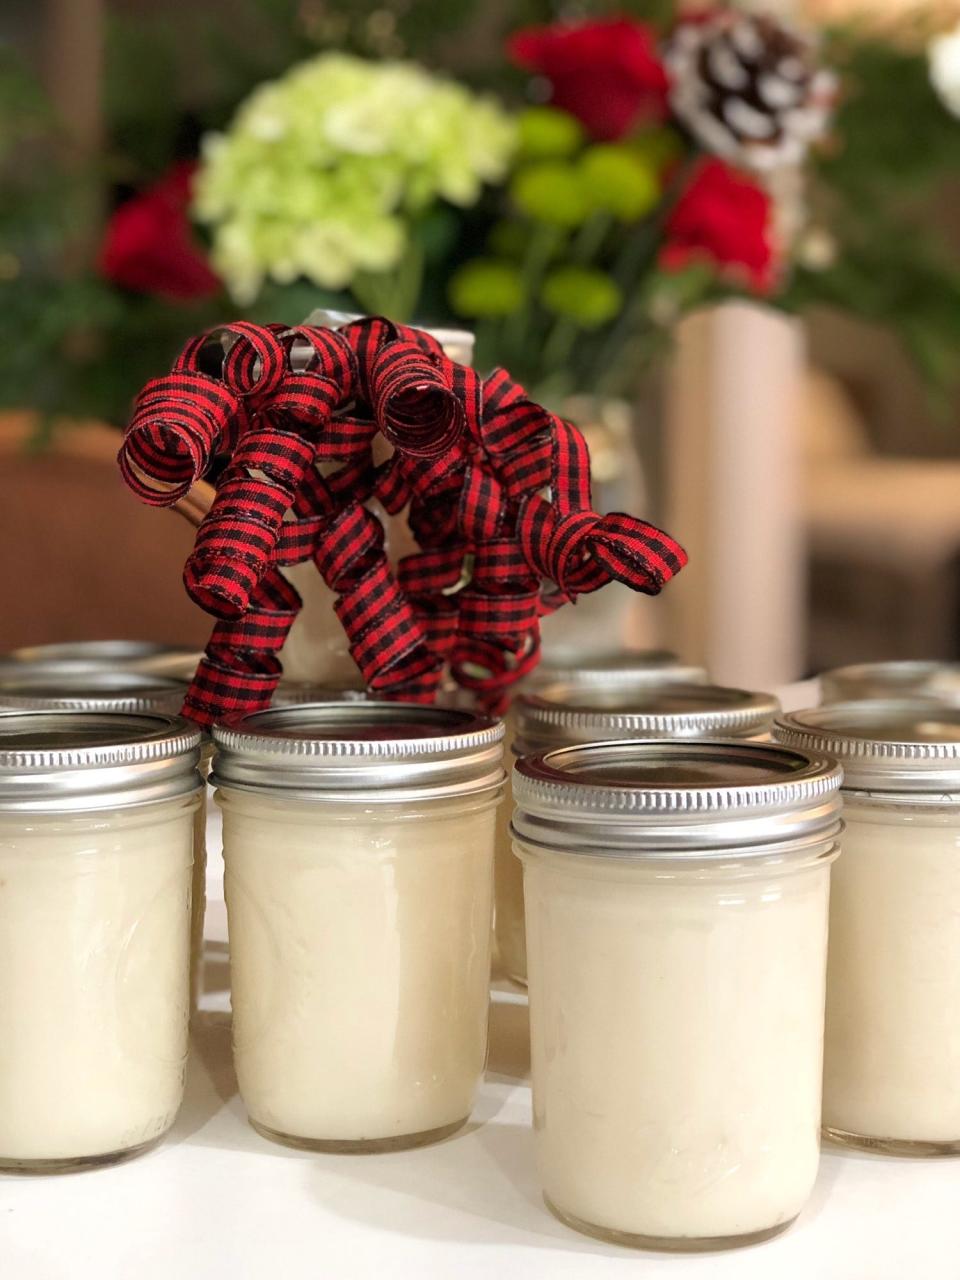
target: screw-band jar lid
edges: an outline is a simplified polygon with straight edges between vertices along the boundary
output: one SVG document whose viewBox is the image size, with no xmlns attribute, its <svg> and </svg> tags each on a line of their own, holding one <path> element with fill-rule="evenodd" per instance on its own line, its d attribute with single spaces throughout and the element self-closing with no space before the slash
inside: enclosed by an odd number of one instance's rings
<svg viewBox="0 0 960 1280">
<path fill-rule="evenodd" d="M 312 683 L 303 683 L 280 681 L 271 700 L 271 707 L 275 708 L 290 705 L 336 701 L 353 702 L 362 702 L 370 700 L 366 690 L 351 686 L 320 685 Z"/>
<path fill-rule="evenodd" d="M 516 752 L 523 753 L 542 750 L 552 746 L 571 745 L 619 738 L 659 738 L 754 737 L 769 732 L 780 706 L 772 695 L 703 684 L 665 683 L 619 678 L 612 683 L 581 684 L 556 681 L 518 698 L 515 705 L 517 732 Z"/>
<path fill-rule="evenodd" d="M 44 710 L 0 710 L 0 811 L 63 812 L 124 807 L 189 794 L 201 786 L 198 766 L 201 736 L 198 729 L 178 717 L 158 714 Z"/>
<path fill-rule="evenodd" d="M 931 699 L 887 699 L 831 704 L 782 716 L 774 727 L 778 741 L 798 748 L 830 754 L 843 765 L 845 790 L 864 790 L 882 792 L 941 793 L 960 790 L 960 709 Z"/>
<path fill-rule="evenodd" d="M 544 656 L 537 668 L 524 682 L 526 687 L 537 690 L 542 686 L 556 682 L 581 686 L 600 685 L 610 688 L 620 681 L 636 684 L 647 682 L 653 684 L 665 681 L 676 683 L 705 683 L 708 675 L 703 667 L 684 662 L 671 650 L 595 650 L 594 651 L 556 650 Z"/>
<path fill-rule="evenodd" d="M 70 668 L 123 668 L 190 679 L 202 655 L 199 651 L 150 641 L 105 639 L 20 647 L 0 656 L 3 662 L 63 664 Z"/>
<path fill-rule="evenodd" d="M 960 664 L 931 660 L 902 660 L 848 665 L 825 672 L 820 677 L 823 702 L 835 702 L 882 698 L 916 697 L 941 699 L 960 703 Z"/>
<path fill-rule="evenodd" d="M 498 789 L 503 783 L 502 754 L 503 724 L 466 711 L 419 704 L 339 701 L 291 705 L 228 718 L 212 729 L 217 752 L 211 781 L 216 785 L 244 790 L 369 803 L 438 798 Z"/>
<path fill-rule="evenodd" d="M 132 712 L 158 712 L 178 716 L 189 686 L 184 680 L 127 669 L 81 668 L 55 662 L 33 663 L 0 663 L 0 708 Z"/>
<path fill-rule="evenodd" d="M 833 840 L 840 829 L 840 767 L 824 756 L 771 744 L 691 741 L 616 741 L 569 747 L 519 759 L 513 771 L 514 831 L 523 840 L 553 848 L 618 857 L 662 857 L 729 858 L 732 850 L 744 857 L 792 846 Z"/>
</svg>

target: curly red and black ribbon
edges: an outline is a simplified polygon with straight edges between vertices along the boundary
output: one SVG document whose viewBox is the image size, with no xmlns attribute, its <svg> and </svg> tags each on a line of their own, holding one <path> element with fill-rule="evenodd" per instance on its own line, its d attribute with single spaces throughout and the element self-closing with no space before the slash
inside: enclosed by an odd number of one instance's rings
<svg viewBox="0 0 960 1280">
<path fill-rule="evenodd" d="M 534 668 L 539 658 L 539 618 L 614 579 L 653 595 L 687 562 L 684 550 L 663 531 L 630 515 L 591 511 L 588 447 L 577 429 L 534 402 L 501 368 L 483 382 L 473 369 L 451 362 L 433 336 L 374 316 L 339 329 L 232 323 L 190 340 L 168 376 L 150 381 L 137 399 L 118 459 L 123 477 L 140 499 L 154 505 L 173 505 L 203 476 L 217 471 L 217 493 L 183 573 L 188 593 L 218 620 L 184 705 L 184 714 L 206 726 L 228 712 L 268 706 L 282 670 L 278 656 L 302 601 L 279 569 L 311 559 L 337 598 L 335 608 L 368 688 L 386 698 L 433 701 L 445 668 L 489 710 L 502 710 L 510 686 Z M 420 551 L 401 559 L 395 574 L 386 557 L 383 526 L 365 504 L 375 497 L 391 515 L 404 510 Z M 387 462 L 375 464 L 374 445 L 378 433 L 394 448 Z"/>
</svg>

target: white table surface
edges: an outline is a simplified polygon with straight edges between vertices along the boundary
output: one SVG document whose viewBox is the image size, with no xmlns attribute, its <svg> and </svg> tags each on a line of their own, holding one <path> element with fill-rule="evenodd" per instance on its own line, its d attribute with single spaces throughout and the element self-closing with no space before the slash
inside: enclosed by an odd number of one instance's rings
<svg viewBox="0 0 960 1280">
<path fill-rule="evenodd" d="M 516 988 L 493 991 L 489 1069 L 470 1125 L 442 1143 L 411 1152 L 369 1156 L 318 1155 L 291 1150 L 262 1140 L 247 1124 L 231 1066 L 224 909 L 219 878 L 219 821 L 210 820 L 210 862 L 204 1006 L 193 1035 L 185 1104 L 170 1137 L 155 1151 L 125 1165 L 46 1179 L 0 1176 L 0 1280 L 395 1280 L 590 1280 L 634 1276 L 691 1280 L 953 1280 L 960 1278 L 960 1159 L 906 1160 L 825 1149 L 814 1196 L 798 1222 L 781 1238 L 745 1249 L 698 1255 L 639 1253 L 581 1237 L 555 1220 L 542 1205 L 536 1178 L 530 1116 L 526 997 Z"/>
</svg>

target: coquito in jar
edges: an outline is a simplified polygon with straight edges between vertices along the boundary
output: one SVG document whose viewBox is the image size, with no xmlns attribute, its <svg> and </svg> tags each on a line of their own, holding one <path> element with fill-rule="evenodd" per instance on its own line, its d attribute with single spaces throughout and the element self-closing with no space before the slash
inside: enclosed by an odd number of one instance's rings
<svg viewBox="0 0 960 1280">
<path fill-rule="evenodd" d="M 541 681 L 516 699 L 512 709 L 509 751 L 513 758 L 566 745 L 627 738 L 752 738 L 768 736 L 780 704 L 770 695 L 666 678 L 666 663 L 644 669 L 611 663 L 604 678 L 602 667 L 586 665 L 582 677 Z M 512 805 L 510 796 L 498 821 L 495 928 L 500 965 L 515 982 L 525 983 L 527 973 L 522 868 L 512 853 L 509 827 Z"/>
<path fill-rule="evenodd" d="M 717 1248 L 762 1239 L 788 1226 L 808 1200 L 818 1169 L 824 994 L 830 869 L 840 828 L 839 769 L 824 757 L 754 743 L 624 741 L 572 747 L 519 759 L 514 772 L 516 851 L 523 864 L 527 924 L 534 1119 L 539 1173 L 546 1201 L 559 1218 L 577 1229 L 625 1244 L 674 1249 Z"/>
<path fill-rule="evenodd" d="M 336 703 L 287 706 L 228 721 L 213 730 L 218 751 L 212 777 L 223 812 L 225 879 L 231 961 L 235 1064 L 241 1093 L 253 1126 L 265 1136 L 297 1146 L 323 1150 L 386 1150 L 419 1145 L 453 1132 L 467 1120 L 485 1066 L 490 958 L 494 815 L 503 787 L 501 725 L 459 710 L 391 703 Z"/>
<path fill-rule="evenodd" d="M 141 642 L 105 641 L 66 645 L 51 645 L 21 652 L 84 654 L 86 658 L 47 658 L 28 662 L 25 658 L 0 662 L 0 709 L 179 714 L 189 687 L 187 680 L 138 670 L 121 662 L 123 654 L 131 663 L 138 654 L 142 660 L 184 660 L 183 652 Z M 197 1010 L 202 982 L 202 962 L 206 888 L 206 786 L 194 816 L 194 836 L 191 937 L 191 1013 Z M 208 737 L 202 746 L 201 771 L 204 779 L 209 769 L 211 745 Z M 93 654 L 101 653 L 103 666 L 94 663 Z M 118 663 L 116 668 L 106 666 L 111 654 Z"/>
<path fill-rule="evenodd" d="M 153 714 L 21 711 L 0 713 L 0 1170 L 56 1172 L 112 1161 L 145 1150 L 170 1129 L 182 1101 L 187 1046 L 191 874 L 194 815 L 200 803 L 199 731 L 176 718 Z"/>
<path fill-rule="evenodd" d="M 782 740 L 830 752 L 844 766 L 844 853 L 837 865 L 831 909 L 824 1085 L 824 1133 L 843 1144 L 907 1155 L 960 1153 L 960 730 L 960 710 L 929 701 L 891 700 L 838 704 L 784 716 L 776 731 Z"/>
</svg>

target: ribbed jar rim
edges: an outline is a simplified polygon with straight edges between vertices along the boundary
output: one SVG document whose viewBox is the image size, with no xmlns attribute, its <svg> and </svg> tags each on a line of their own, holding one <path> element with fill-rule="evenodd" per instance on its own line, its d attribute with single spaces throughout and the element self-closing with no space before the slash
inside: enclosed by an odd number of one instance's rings
<svg viewBox="0 0 960 1280">
<path fill-rule="evenodd" d="M 822 752 L 836 758 L 844 768 L 844 789 L 940 795 L 960 791 L 960 708 L 933 699 L 889 698 L 827 704 L 818 708 L 797 711 L 780 717 L 775 725 L 776 740 L 798 749 Z"/>
<path fill-rule="evenodd" d="M 729 859 L 733 850 L 740 856 L 769 855 L 770 848 L 808 847 L 811 841 L 832 841 L 840 830 L 840 767 L 826 757 L 777 745 L 733 740 L 717 741 L 622 740 L 568 747 L 519 759 L 513 771 L 514 833 L 527 842 L 564 850 L 617 857 Z"/>
<path fill-rule="evenodd" d="M 521 754 L 561 746 L 624 738 L 658 738 L 755 737 L 769 732 L 781 705 L 773 695 L 704 684 L 664 683 L 620 679 L 611 684 L 596 683 L 588 685 L 557 681 L 520 696 L 515 705 L 517 736 L 514 751 Z"/>
<path fill-rule="evenodd" d="M 960 702 L 960 664 L 934 660 L 899 660 L 883 662 L 852 664 L 825 671 L 820 678 L 823 702 L 837 702 L 883 698 L 918 697 Z"/>
<path fill-rule="evenodd" d="M 158 712 L 178 716 L 189 686 L 185 680 L 123 668 L 82 668 L 55 662 L 21 663 L 0 663 L 0 709 L 75 710 L 127 712 Z"/>
<path fill-rule="evenodd" d="M 156 713 L 136 713 L 47 710 L 0 710 L 0 812 L 61 812 L 122 807 L 173 798 L 198 790 L 202 784 L 197 768 L 200 755 L 201 731 L 178 717 Z"/>
<path fill-rule="evenodd" d="M 0 655 L 0 664 L 11 662 L 30 664 L 57 664 L 68 670 L 78 670 L 90 668 L 125 669 L 189 678 L 202 656 L 201 652 L 185 647 L 143 640 L 103 639 L 20 647 Z"/>
<path fill-rule="evenodd" d="M 584 687 L 596 685 L 612 687 L 621 682 L 632 684 L 671 682 L 692 684 L 707 682 L 707 672 L 702 666 L 681 660 L 674 651 L 663 649 L 631 650 L 556 650 L 544 656 L 539 665 L 524 682 L 526 688 L 537 692 L 541 686 L 557 682 Z"/>
<path fill-rule="evenodd" d="M 375 701 L 329 701 L 321 703 L 288 705 L 228 718 L 213 728 L 216 756 L 211 780 L 217 787 L 367 803 L 433 799 L 497 789 L 503 784 L 502 754 L 503 724 L 467 711 L 431 705 Z"/>
</svg>

